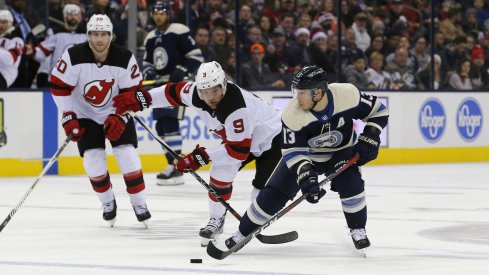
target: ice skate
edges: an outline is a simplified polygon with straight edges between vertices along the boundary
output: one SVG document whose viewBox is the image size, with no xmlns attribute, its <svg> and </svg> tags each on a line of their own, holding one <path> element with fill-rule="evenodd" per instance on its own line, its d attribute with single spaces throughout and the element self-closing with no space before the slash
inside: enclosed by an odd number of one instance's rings
<svg viewBox="0 0 489 275">
<path fill-rule="evenodd" d="M 225 216 L 223 216 L 219 218 L 210 218 L 209 222 L 208 223 L 205 227 L 200 229 L 199 235 L 201 236 L 201 246 L 205 248 L 212 239 L 216 239 L 223 231 L 223 227 L 225 219 Z"/>
<path fill-rule="evenodd" d="M 151 215 L 148 209 L 147 210 L 147 206 L 144 202 L 144 204 L 137 205 L 133 205 L 133 208 L 136 215 L 138 221 L 143 223 L 146 228 L 148 228 L 147 221 L 147 220 L 151 218 Z"/>
<path fill-rule="evenodd" d="M 175 170 L 174 165 L 172 165 L 171 164 L 167 166 L 165 170 L 157 175 L 157 180 L 156 184 L 160 186 L 165 186 L 180 185 L 184 184 L 184 181 L 183 174 Z"/>
<path fill-rule="evenodd" d="M 350 234 L 351 236 L 356 249 L 365 257 L 366 257 L 366 249 L 370 246 L 370 242 L 366 234 L 366 233 L 365 229 L 361 228 L 359 229 L 352 229 L 350 230 Z"/>
<path fill-rule="evenodd" d="M 113 227 L 115 222 L 116 218 L 117 205 L 115 199 L 111 201 L 102 205 L 103 207 L 103 219 L 107 221 L 109 223 L 110 227 Z"/>
<path fill-rule="evenodd" d="M 226 247 L 229 249 L 230 249 L 236 245 L 238 243 L 246 237 L 238 230 L 238 231 L 234 233 L 232 237 L 228 238 L 225 242 Z M 239 249 L 235 251 L 235 252 L 239 251 Z"/>
</svg>

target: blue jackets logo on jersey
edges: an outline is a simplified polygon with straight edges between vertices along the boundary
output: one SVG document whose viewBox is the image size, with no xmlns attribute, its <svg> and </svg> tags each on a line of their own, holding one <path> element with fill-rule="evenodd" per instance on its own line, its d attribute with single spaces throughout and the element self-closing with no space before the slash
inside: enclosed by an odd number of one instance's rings
<svg viewBox="0 0 489 275">
<path fill-rule="evenodd" d="M 336 130 L 332 130 L 334 131 L 324 133 L 308 140 L 308 144 L 309 146 L 314 148 L 325 147 L 336 147 L 340 145 L 343 139 L 343 136 L 341 132 Z"/>
<path fill-rule="evenodd" d="M 457 109 L 457 115 L 456 119 L 457 127 L 459 133 L 465 141 L 471 142 L 475 140 L 478 136 L 481 131 L 483 118 L 481 109 L 478 103 L 475 99 L 471 98 L 465 98 L 462 102 Z"/>
<path fill-rule="evenodd" d="M 167 51 L 162 47 L 156 47 L 153 54 L 153 63 L 155 67 L 156 70 L 160 70 L 164 69 L 167 65 L 169 60 Z"/>
<path fill-rule="evenodd" d="M 85 85 L 84 90 L 84 96 L 85 100 L 95 107 L 102 107 L 108 102 L 111 97 L 112 91 L 112 87 L 115 82 L 114 78 L 109 81 L 103 80 L 96 80 L 89 83 Z"/>
<path fill-rule="evenodd" d="M 444 109 L 440 101 L 434 98 L 428 98 L 423 104 L 420 111 L 419 118 L 419 125 L 421 132 L 423 136 L 427 141 L 432 143 L 436 142 L 440 139 L 443 134 L 446 127 L 446 117 Z"/>
</svg>

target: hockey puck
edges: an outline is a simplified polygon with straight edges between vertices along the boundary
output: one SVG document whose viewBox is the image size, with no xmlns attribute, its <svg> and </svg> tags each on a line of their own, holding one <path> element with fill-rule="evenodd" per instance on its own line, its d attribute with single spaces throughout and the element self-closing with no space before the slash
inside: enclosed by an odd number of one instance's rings
<svg viewBox="0 0 489 275">
<path fill-rule="evenodd" d="M 202 259 L 190 259 L 190 263 L 202 263 Z"/>
</svg>

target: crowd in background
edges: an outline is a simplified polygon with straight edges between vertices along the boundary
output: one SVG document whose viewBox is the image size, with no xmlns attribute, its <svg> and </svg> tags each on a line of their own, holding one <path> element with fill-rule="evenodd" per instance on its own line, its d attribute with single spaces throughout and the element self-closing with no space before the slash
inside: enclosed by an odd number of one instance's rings
<svg viewBox="0 0 489 275">
<path fill-rule="evenodd" d="M 431 2 L 423 0 L 384 0 L 372 1 L 348 0 L 241 0 L 238 8 L 233 0 L 191 0 L 191 13 L 187 15 L 186 1 L 173 0 L 173 21 L 186 24 L 190 28 L 195 42 L 204 54 L 205 61 L 215 60 L 220 63 L 230 79 L 244 87 L 253 90 L 288 89 L 292 75 L 307 65 L 314 64 L 325 69 L 331 82 L 349 82 L 361 89 L 386 90 L 487 90 L 489 86 L 489 62 L 486 55 L 489 51 L 489 0 L 451 0 L 437 1 L 434 8 L 435 27 L 433 35 L 431 26 L 432 12 Z M 44 38 L 28 36 L 28 30 L 37 24 L 47 22 L 54 33 L 63 31 L 63 5 L 68 4 L 80 5 L 84 20 L 97 13 L 108 14 L 114 25 L 115 44 L 127 45 L 128 0 L 49 0 L 47 9 L 34 0 L 6 0 L 5 8 L 17 10 L 15 18 L 22 20 L 21 34 L 26 44 L 38 44 Z M 137 44 L 144 51 L 143 44 L 146 34 L 154 28 L 150 13 L 155 0 L 137 0 L 138 8 Z M 36 79 L 39 65 L 34 60 L 24 57 L 24 64 L 19 65 L 19 76 L 12 88 L 31 88 L 42 87 Z M 239 10 L 239 18 L 235 20 L 235 9 Z M 433 36 L 435 50 L 430 42 Z M 435 57 L 432 65 L 432 51 Z"/>
</svg>

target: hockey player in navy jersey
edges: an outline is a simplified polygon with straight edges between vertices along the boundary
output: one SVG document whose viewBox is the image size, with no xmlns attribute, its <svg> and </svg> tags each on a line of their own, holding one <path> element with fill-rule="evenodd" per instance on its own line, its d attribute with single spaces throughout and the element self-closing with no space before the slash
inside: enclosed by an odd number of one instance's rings
<svg viewBox="0 0 489 275">
<path fill-rule="evenodd" d="M 309 203 L 317 203 L 327 192 L 319 187 L 318 174 L 331 174 L 355 154 L 359 154 L 360 158 L 358 162 L 333 179 L 331 185 L 331 190 L 339 193 L 344 215 L 355 247 L 360 250 L 371 246 L 365 231 L 367 216 L 367 211 L 364 188 L 364 183 L 359 166 L 377 158 L 380 140 L 379 135 L 388 122 L 388 110 L 377 97 L 360 92 L 354 85 L 346 83 L 336 83 L 328 85 L 326 72 L 317 66 L 309 66 L 304 68 L 294 76 L 292 84 L 293 98 L 282 113 L 283 131 L 282 152 L 283 158 L 267 184 L 246 212 L 240 222 L 239 229 L 232 237 L 226 240 L 226 246 L 232 247 L 283 208 L 288 200 L 292 200 L 300 189 L 303 194 L 311 194 L 306 198 Z M 363 132 L 357 137 L 353 129 L 353 119 L 360 119 L 367 122 Z"/>
<path fill-rule="evenodd" d="M 179 82 L 189 75 L 194 73 L 203 61 L 203 56 L 201 51 L 196 45 L 187 26 L 177 23 L 172 23 L 172 8 L 169 1 L 159 1 L 155 3 L 151 13 L 156 28 L 147 35 L 145 42 L 145 54 L 143 64 L 143 74 L 145 80 L 162 80 L 174 82 Z M 158 135 L 177 153 L 181 153 L 182 143 L 182 137 L 179 131 L 179 119 L 183 119 L 184 107 L 177 107 L 175 108 L 159 108 L 153 110 L 153 119 L 156 120 L 156 130 Z M 165 170 L 157 175 L 157 185 L 178 185 L 184 183 L 182 174 L 174 169 L 172 154 L 166 153 L 168 164 Z"/>
<path fill-rule="evenodd" d="M 83 159 L 83 165 L 93 188 L 103 206 L 103 218 L 113 227 L 117 212 L 117 206 L 109 173 L 107 169 L 105 140 L 108 139 L 111 144 L 113 152 L 123 176 L 133 209 L 138 221 L 145 223 L 151 216 L 146 204 L 146 197 L 145 184 L 140 160 L 136 150 L 137 144 L 137 137 L 133 119 L 128 115 L 117 115 L 112 105 L 112 100 L 115 95 L 134 91 L 141 85 L 142 77 L 135 58 L 129 50 L 111 43 L 113 30 L 113 26 L 108 16 L 100 14 L 94 14 L 87 23 L 87 42 L 72 47 L 64 52 L 52 72 L 50 80 L 51 92 L 59 111 L 63 114 L 61 119 L 62 125 L 67 136 L 71 134 L 73 141 L 77 142 L 79 152 Z"/>
<path fill-rule="evenodd" d="M 228 201 L 232 194 L 233 182 L 239 170 L 252 160 L 256 160 L 256 173 L 252 183 L 252 201 L 264 186 L 281 158 L 280 138 L 281 128 L 280 113 L 272 106 L 253 94 L 226 80 L 224 71 L 218 62 L 213 61 L 201 65 L 197 71 L 195 83 L 189 82 L 169 83 L 161 87 L 155 88 L 148 91 L 140 90 L 134 93 L 121 94 L 114 98 L 114 105 L 117 113 L 122 114 L 128 110 L 139 111 L 147 106 L 146 101 L 154 107 L 185 106 L 195 109 L 206 126 L 222 139 L 222 143 L 213 148 L 208 149 L 199 146 L 191 153 L 186 155 L 176 164 L 176 168 L 181 172 L 196 170 L 212 161 L 210 175 L 210 184 L 224 201 Z M 207 225 L 200 229 L 199 234 L 202 238 L 201 246 L 206 246 L 211 239 L 215 238 L 222 232 L 226 213 L 226 208 L 209 193 L 209 207 L 210 219 Z"/>
</svg>

